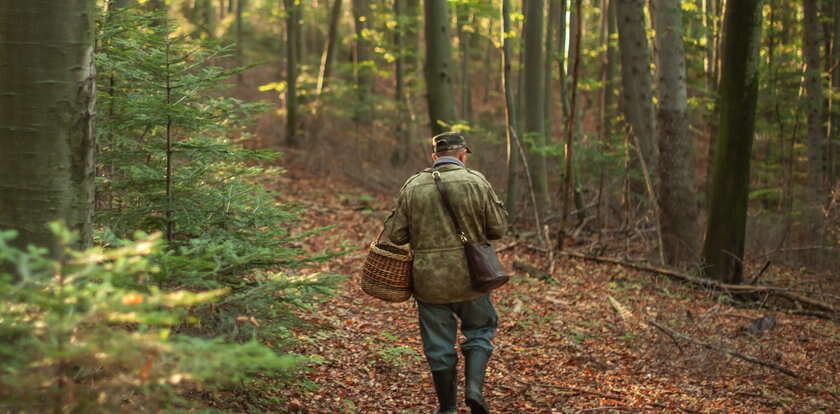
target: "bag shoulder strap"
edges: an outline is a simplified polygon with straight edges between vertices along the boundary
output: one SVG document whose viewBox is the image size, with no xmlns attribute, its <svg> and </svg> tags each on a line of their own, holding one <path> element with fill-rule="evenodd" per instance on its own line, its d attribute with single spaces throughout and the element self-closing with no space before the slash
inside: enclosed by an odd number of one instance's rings
<svg viewBox="0 0 840 414">
<path fill-rule="evenodd" d="M 435 182 L 436 187 L 441 196 L 443 204 L 453 222 L 458 237 L 463 244 L 467 244 L 468 240 L 465 234 L 461 228 L 453 209 L 450 203 L 444 186 L 442 182 L 440 174 L 438 170 L 434 170 L 432 174 Z"/>
</svg>

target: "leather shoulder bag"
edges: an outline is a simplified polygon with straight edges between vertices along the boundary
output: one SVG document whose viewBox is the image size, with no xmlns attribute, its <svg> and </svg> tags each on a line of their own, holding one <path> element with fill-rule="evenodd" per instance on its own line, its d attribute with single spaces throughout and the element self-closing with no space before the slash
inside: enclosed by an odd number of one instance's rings
<svg viewBox="0 0 840 414">
<path fill-rule="evenodd" d="M 503 268 L 493 247 L 490 243 L 485 241 L 481 242 L 469 241 L 459 223 L 447 196 L 439 171 L 435 170 L 433 174 L 435 184 L 441 196 L 443 204 L 452 220 L 459 239 L 463 243 L 471 281 L 471 285 L 474 290 L 481 292 L 488 292 L 505 284 L 509 280 L 509 276 Z"/>
</svg>

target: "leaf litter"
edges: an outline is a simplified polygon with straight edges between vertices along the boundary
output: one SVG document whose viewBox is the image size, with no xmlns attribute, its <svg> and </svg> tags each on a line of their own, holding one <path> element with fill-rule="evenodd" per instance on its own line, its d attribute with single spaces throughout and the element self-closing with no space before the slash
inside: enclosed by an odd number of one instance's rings
<svg viewBox="0 0 840 414">
<path fill-rule="evenodd" d="M 840 411 L 840 331 L 834 321 L 745 306 L 715 292 L 689 287 L 658 275 L 613 265 L 562 257 L 557 259 L 551 281 L 543 282 L 517 272 L 510 283 L 491 294 L 500 317 L 493 356 L 489 364 L 485 392 L 494 413 L 518 413 L 653 412 L 658 413 L 827 413 Z M 307 228 L 336 226 L 305 240 L 304 247 L 312 252 L 352 247 L 358 250 L 320 265 L 318 270 L 349 275 L 339 294 L 313 311 L 299 315 L 308 323 L 295 331 L 302 340 L 291 350 L 314 358 L 303 373 L 308 384 L 275 389 L 279 403 L 270 412 L 311 413 L 433 413 L 437 405 L 430 374 L 424 358 L 417 323 L 417 308 L 413 300 L 393 305 L 368 296 L 359 288 L 360 272 L 368 245 L 378 234 L 393 202 L 393 195 L 369 195 L 342 180 L 286 176 L 279 184 L 285 200 L 302 206 Z M 667 335 L 640 321 L 653 320 L 691 337 L 788 368 L 798 374 L 797 379 Z M 520 244 L 499 254 L 508 270 L 516 260 L 549 269 L 546 255 Z M 771 314 L 777 324 L 762 336 L 746 335 L 739 331 L 745 323 Z M 459 400 L 463 398 L 463 382 L 460 378 Z M 470 412 L 460 401 L 459 413 Z"/>
</svg>

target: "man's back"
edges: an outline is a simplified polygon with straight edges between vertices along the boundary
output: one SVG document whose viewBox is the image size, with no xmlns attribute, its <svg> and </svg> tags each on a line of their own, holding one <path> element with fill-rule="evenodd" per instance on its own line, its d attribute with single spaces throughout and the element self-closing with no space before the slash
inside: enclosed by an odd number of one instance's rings
<svg viewBox="0 0 840 414">
<path fill-rule="evenodd" d="M 386 232 L 394 243 L 410 243 L 415 256 L 413 269 L 414 293 L 418 300 L 430 303 L 450 303 L 473 299 L 483 294 L 471 289 L 463 246 L 457 235 L 454 224 L 445 208 L 432 176 L 432 169 L 426 169 L 407 180 L 400 193 L 397 209 L 386 224 Z M 456 164 L 445 164 L 437 167 L 460 226 L 470 240 L 479 241 L 499 239 L 503 234 L 506 226 L 506 212 L 503 205 L 487 180 L 479 173 Z"/>
</svg>

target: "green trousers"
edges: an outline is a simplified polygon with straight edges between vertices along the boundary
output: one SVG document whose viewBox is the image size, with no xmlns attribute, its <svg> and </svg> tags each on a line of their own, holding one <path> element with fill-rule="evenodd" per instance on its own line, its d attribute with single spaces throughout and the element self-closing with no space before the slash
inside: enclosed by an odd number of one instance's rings
<svg viewBox="0 0 840 414">
<path fill-rule="evenodd" d="M 457 335 L 457 320 L 460 320 L 460 329 L 465 339 L 460 343 L 462 352 L 477 350 L 486 351 L 489 355 L 493 350 L 492 342 L 498 323 L 498 317 L 488 294 L 473 300 L 447 304 L 426 304 L 418 301 L 419 321 L 424 353 L 432 371 L 437 371 L 452 368 L 457 364 L 458 358 L 454 347 Z"/>
</svg>

